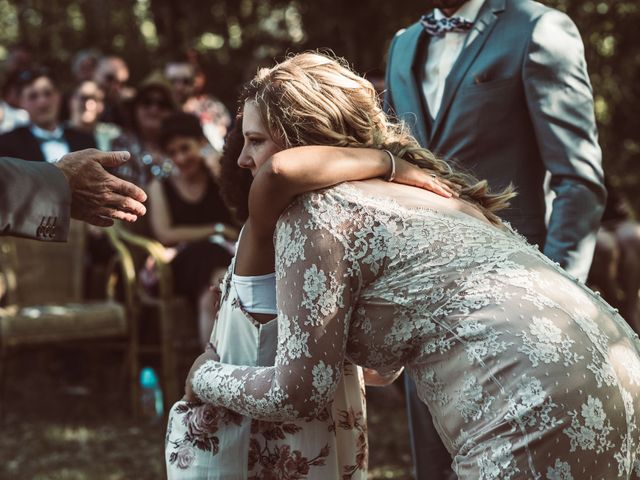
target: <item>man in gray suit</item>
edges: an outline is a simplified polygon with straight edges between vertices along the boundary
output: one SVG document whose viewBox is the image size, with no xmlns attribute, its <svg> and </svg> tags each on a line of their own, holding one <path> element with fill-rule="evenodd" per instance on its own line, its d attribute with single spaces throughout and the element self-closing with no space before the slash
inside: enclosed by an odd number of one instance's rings
<svg viewBox="0 0 640 480">
<path fill-rule="evenodd" d="M 12 235 L 52 241 L 66 241 L 70 217 L 102 227 L 112 225 L 115 218 L 131 222 L 146 213 L 143 203 L 146 199 L 144 191 L 132 184 L 109 174 L 104 168 L 119 166 L 130 158 L 128 152 L 102 152 L 92 149 L 66 154 L 58 163 L 34 162 L 4 157 L 0 157 L 0 235 Z"/>
<path fill-rule="evenodd" d="M 606 196 L 594 115 L 592 92 L 587 72 L 582 41 L 574 24 L 566 15 L 530 0 L 433 0 L 434 11 L 395 36 L 390 47 L 386 79 L 386 107 L 408 124 L 421 144 L 443 157 L 487 180 L 495 190 L 513 183 L 519 194 L 503 217 L 531 242 L 539 245 L 545 254 L 577 278 L 586 279 L 592 257 L 596 235 Z M 427 410 L 415 395 L 415 385 L 407 385 L 414 458 L 417 479 L 443 479 L 451 477 L 451 459 L 438 438 Z M 545 227 L 545 194 L 543 183 L 547 170 L 550 174 L 550 187 L 555 194 L 549 224 Z"/>
</svg>

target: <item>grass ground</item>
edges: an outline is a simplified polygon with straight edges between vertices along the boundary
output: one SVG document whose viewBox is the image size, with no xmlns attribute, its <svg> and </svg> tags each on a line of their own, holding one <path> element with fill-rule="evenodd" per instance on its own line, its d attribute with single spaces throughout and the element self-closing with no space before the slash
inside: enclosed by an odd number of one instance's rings
<svg viewBox="0 0 640 480">
<path fill-rule="evenodd" d="M 13 358 L 9 365 L 4 406 L 6 414 L 0 429 L 0 479 L 15 480 L 151 480 L 165 479 L 163 450 L 164 422 L 132 421 L 126 413 L 126 396 L 120 387 L 119 371 L 115 355 L 95 354 L 87 358 L 87 354 L 69 351 L 61 355 L 53 351 L 39 352 L 23 352 Z M 369 390 L 368 399 L 370 454 L 369 479 L 409 479 L 410 458 L 406 418 L 401 391 L 393 387 Z M 70 357 L 72 364 L 77 357 L 79 373 L 91 393 L 82 395 L 74 394 L 64 385 L 70 382 L 64 366 L 70 363 Z"/>
</svg>

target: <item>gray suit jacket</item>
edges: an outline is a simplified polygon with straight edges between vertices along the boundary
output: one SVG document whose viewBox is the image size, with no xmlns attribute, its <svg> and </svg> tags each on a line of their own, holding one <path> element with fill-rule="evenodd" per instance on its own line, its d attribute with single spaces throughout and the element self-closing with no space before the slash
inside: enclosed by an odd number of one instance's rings
<svg viewBox="0 0 640 480">
<path fill-rule="evenodd" d="M 429 39 L 419 22 L 397 33 L 390 47 L 387 72 L 387 107 L 408 124 L 420 143 L 437 154 L 489 181 L 495 191 L 513 182 L 519 194 L 501 215 L 532 242 L 540 245 L 546 255 L 579 278 L 586 279 L 593 253 L 595 239 L 606 196 L 594 115 L 592 91 L 586 68 L 582 41 L 574 24 L 565 14 L 529 0 L 486 0 L 465 46 L 447 78 L 441 107 L 434 121 L 430 119 L 421 86 Z M 551 173 L 551 187 L 556 194 L 547 232 L 545 221 L 544 175 L 547 170 Z"/>
<path fill-rule="evenodd" d="M 0 157 L 0 235 L 12 235 L 51 241 L 63 241 L 67 240 L 70 218 L 71 193 L 66 178 L 59 168 L 45 162 L 35 162 L 4 157 Z"/>
</svg>

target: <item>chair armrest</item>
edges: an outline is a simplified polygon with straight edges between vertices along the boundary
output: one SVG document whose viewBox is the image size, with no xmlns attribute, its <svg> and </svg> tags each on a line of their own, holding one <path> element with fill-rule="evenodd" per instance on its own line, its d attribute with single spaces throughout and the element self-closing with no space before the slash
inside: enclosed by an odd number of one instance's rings
<svg viewBox="0 0 640 480">
<path fill-rule="evenodd" d="M 150 238 L 137 234 L 132 233 L 119 225 L 110 228 L 118 240 L 128 245 L 142 249 L 143 251 L 155 261 L 159 280 L 159 294 L 164 299 L 170 299 L 173 295 L 173 284 L 172 271 L 169 263 L 166 259 L 166 248 L 159 242 Z"/>
<path fill-rule="evenodd" d="M 135 307 L 136 281 L 136 273 L 135 264 L 131 253 L 124 243 L 119 239 L 117 231 L 113 226 L 104 230 L 110 242 L 116 253 L 110 260 L 107 266 L 107 271 L 106 296 L 108 300 L 116 301 L 118 279 L 121 279 L 123 288 L 125 305 L 130 311 L 134 311 Z M 117 276 L 119 271 L 121 277 Z"/>
<path fill-rule="evenodd" d="M 0 305 L 9 306 L 17 304 L 17 285 L 16 274 L 12 267 L 10 266 L 14 264 L 16 254 L 14 245 L 12 244 L 10 240 L 5 240 L 0 243 Z"/>
</svg>

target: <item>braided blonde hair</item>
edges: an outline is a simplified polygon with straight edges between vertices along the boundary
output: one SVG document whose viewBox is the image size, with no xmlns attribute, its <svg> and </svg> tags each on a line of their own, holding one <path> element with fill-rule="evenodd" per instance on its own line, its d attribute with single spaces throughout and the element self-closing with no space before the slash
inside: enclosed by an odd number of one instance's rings
<svg viewBox="0 0 640 480">
<path fill-rule="evenodd" d="M 255 102 L 262 118 L 274 141 L 284 148 L 308 145 L 322 145 L 346 147 L 364 147 L 386 149 L 395 155 L 432 172 L 456 186 L 461 198 L 475 203 L 492 222 L 499 223 L 496 212 L 508 207 L 509 201 L 515 194 L 511 185 L 499 193 L 491 193 L 486 180 L 479 180 L 469 174 L 454 169 L 446 162 L 420 146 L 404 124 L 390 120 L 381 108 L 376 92 L 370 82 L 353 72 L 345 60 L 314 52 L 308 52 L 295 55 L 269 69 L 260 69 L 254 78 L 246 84 L 240 97 L 241 107 L 248 101 Z"/>
</svg>

